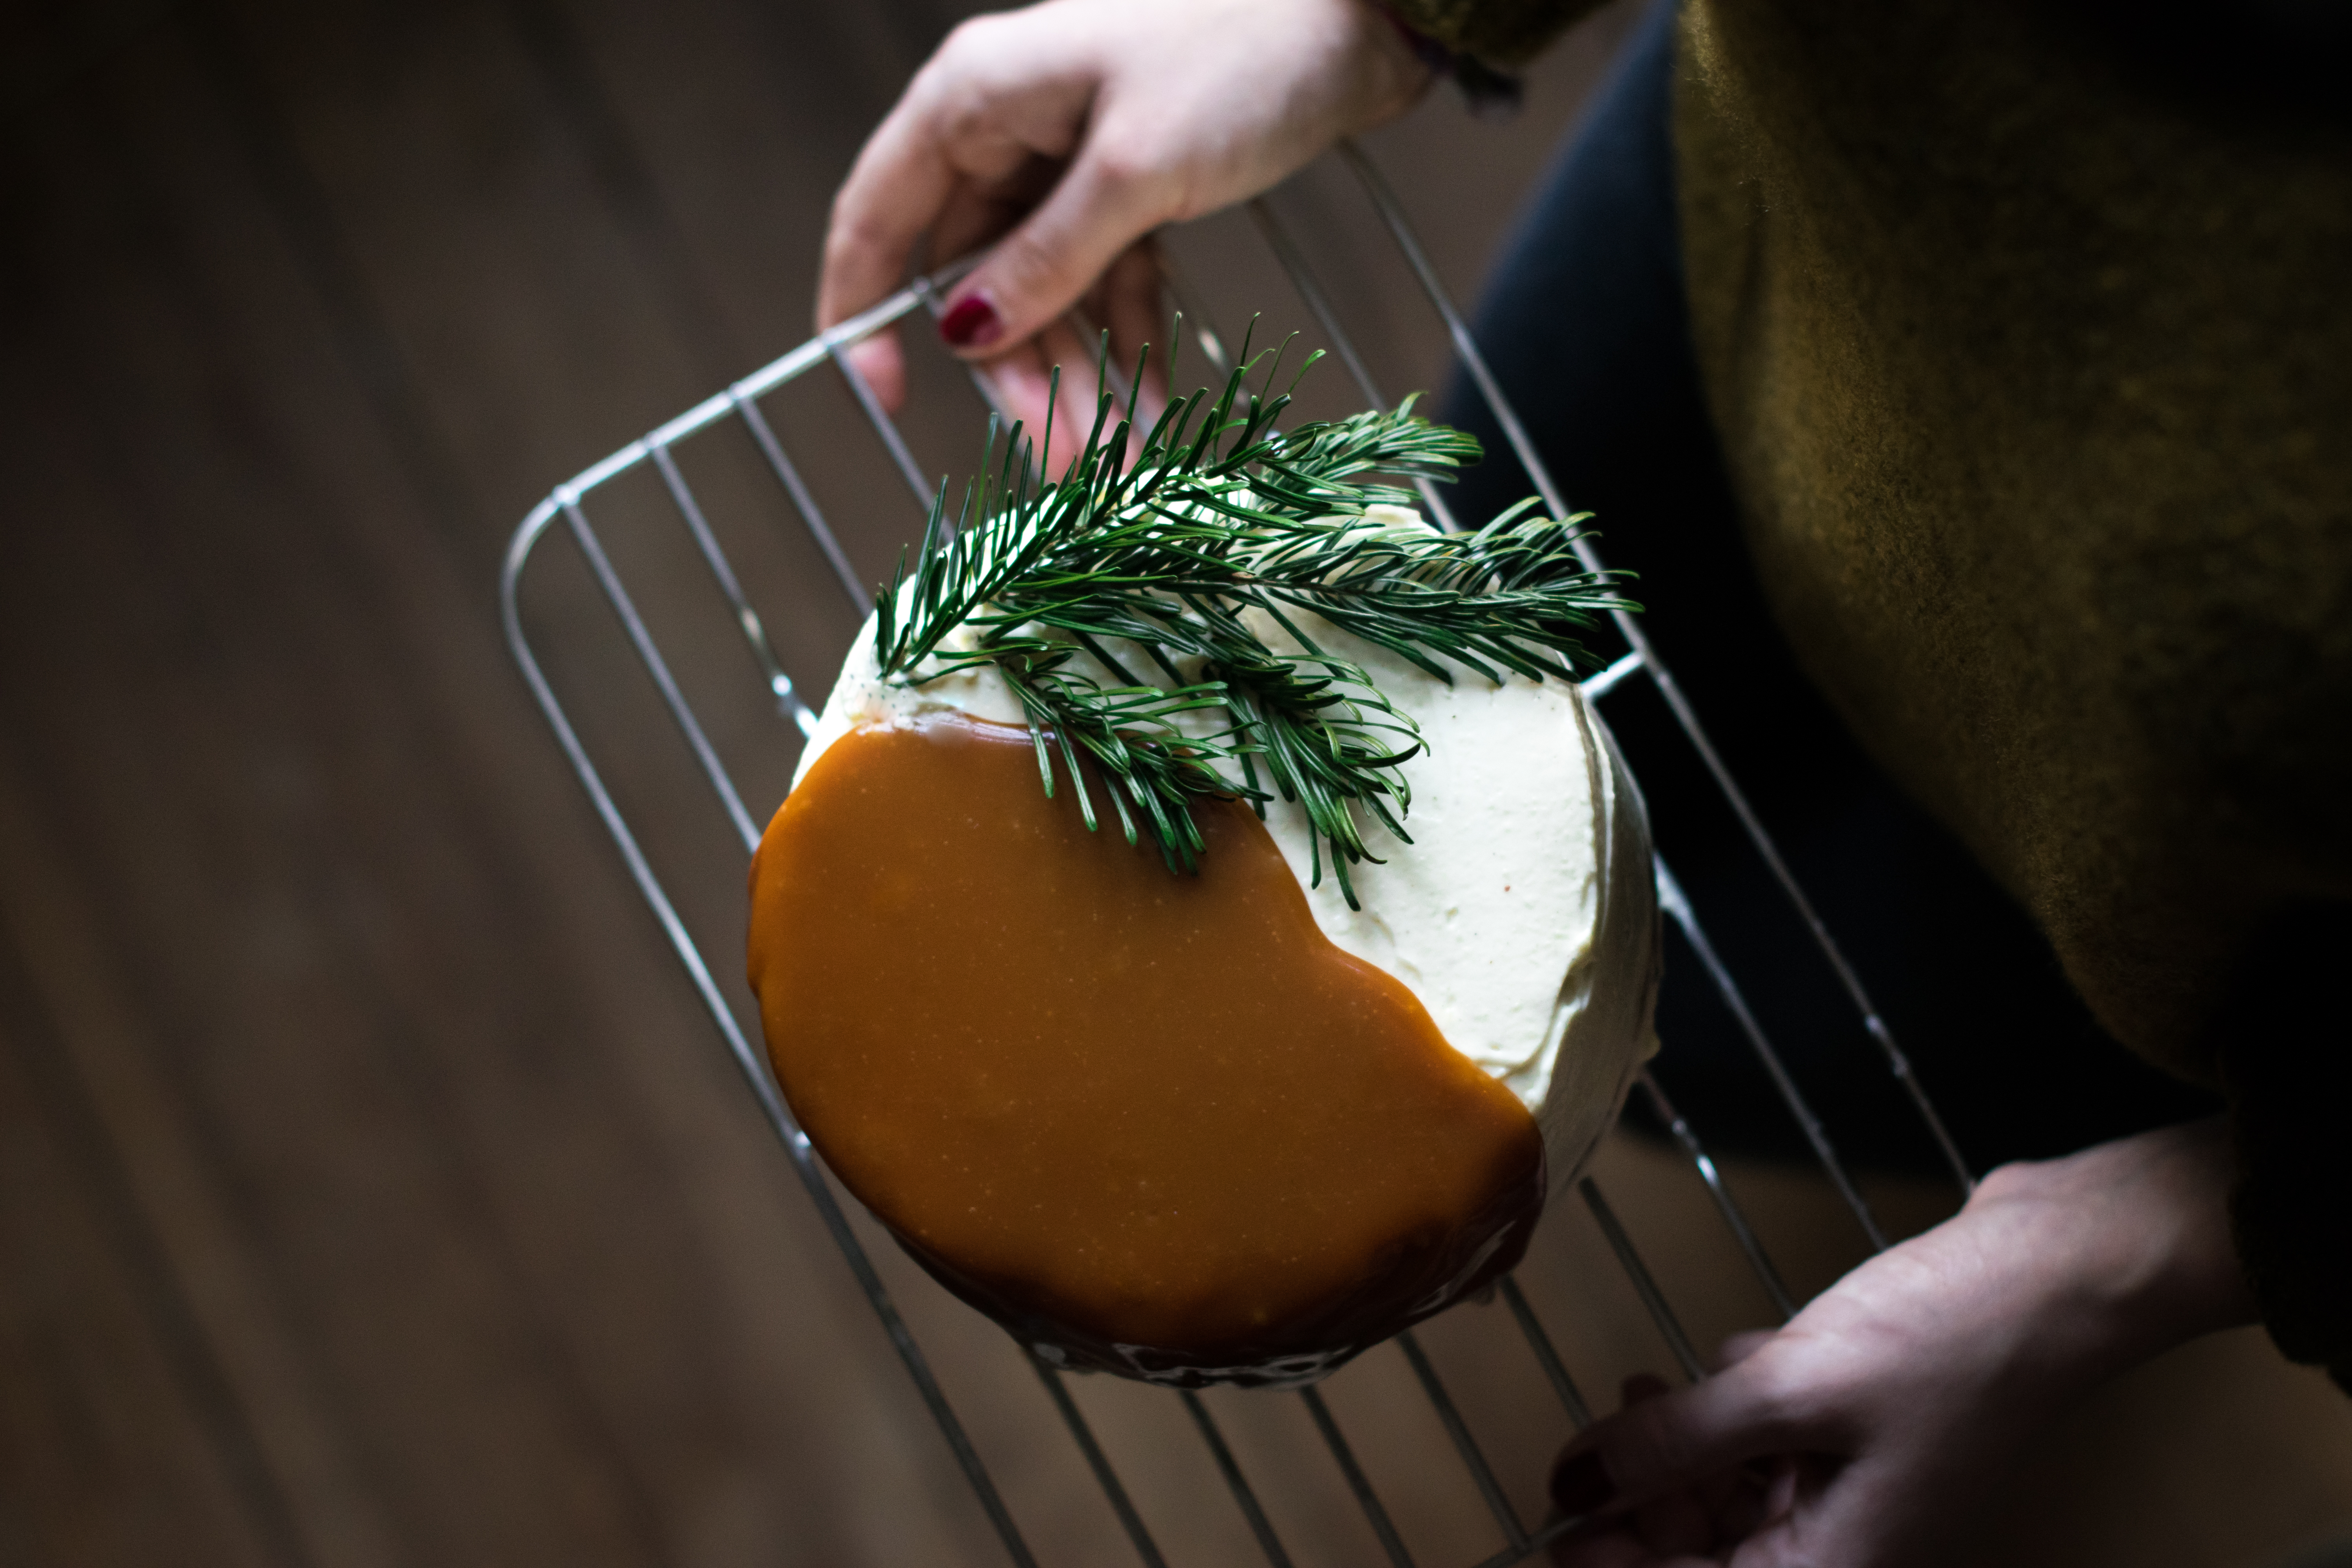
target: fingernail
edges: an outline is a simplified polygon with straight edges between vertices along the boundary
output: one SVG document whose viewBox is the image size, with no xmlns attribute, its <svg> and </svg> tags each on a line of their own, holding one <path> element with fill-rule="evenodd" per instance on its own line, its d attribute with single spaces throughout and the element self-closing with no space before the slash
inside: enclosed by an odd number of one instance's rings
<svg viewBox="0 0 2352 1568">
<path fill-rule="evenodd" d="M 1598 1450 L 1590 1450 L 1564 1458 L 1555 1466 L 1549 1479 L 1549 1493 L 1555 1506 L 1563 1517 L 1575 1518 L 1592 1513 L 1612 1500 L 1616 1491 Z"/>
<path fill-rule="evenodd" d="M 1002 333 L 1002 322 L 992 304 L 981 293 L 974 291 L 954 304 L 940 321 L 939 331 L 945 342 L 955 348 L 986 347 Z"/>
</svg>

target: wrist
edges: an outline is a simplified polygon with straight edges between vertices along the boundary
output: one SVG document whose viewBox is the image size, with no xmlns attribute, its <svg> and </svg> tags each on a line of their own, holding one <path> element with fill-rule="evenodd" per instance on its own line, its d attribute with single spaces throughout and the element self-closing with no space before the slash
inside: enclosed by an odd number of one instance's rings
<svg viewBox="0 0 2352 1568">
<path fill-rule="evenodd" d="M 2063 1159 L 2002 1167 L 1987 1177 L 1965 1211 L 1986 1231 L 1986 1243 L 2025 1263 L 2023 1324 L 2031 1342 L 2020 1347 L 2021 1355 L 2087 1384 L 2207 1332 L 2253 1321 L 2256 1312 L 2231 1242 L 2226 1203 L 2231 1170 L 2226 1137 L 2218 1119 L 2118 1140 Z"/>
</svg>

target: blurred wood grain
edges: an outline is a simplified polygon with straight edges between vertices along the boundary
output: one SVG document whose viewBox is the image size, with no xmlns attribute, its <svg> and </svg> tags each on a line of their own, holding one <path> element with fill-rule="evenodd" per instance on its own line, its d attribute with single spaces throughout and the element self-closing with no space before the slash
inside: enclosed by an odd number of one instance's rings
<svg viewBox="0 0 2352 1568">
<path fill-rule="evenodd" d="M 452 0 L 298 7 L 257 0 L 38 8 L 21 23 L 0 154 L 0 1563 L 585 1564 L 1003 1561 L 979 1510 L 549 738 L 499 641 L 493 589 L 509 531 L 548 486 L 804 337 L 824 205 L 866 131 L 960 13 L 948 0 L 850 7 L 730 0 Z M 1999 1559 L 2239 1563 L 2352 1515 L 2352 1428 L 2333 1396 L 2243 1335 L 2156 1372 L 2175 1446 L 2118 1445 L 2094 1413 L 2052 1440 Z M 1118 1561 L 1128 1550 L 1033 1377 L 995 1331 L 943 1299 L 863 1229 L 1044 1561 Z M 1620 4 L 1546 60 L 1514 125 L 1476 125 L 1442 95 L 1378 141 L 1462 292 L 1626 26 Z M 1423 1563 L 1469 1562 L 1501 1544 L 1391 1351 L 1331 1389 Z M 1145 1390 L 1092 1382 L 1076 1392 L 1174 1562 L 1240 1561 L 1255 1549 L 1178 1407 Z M 1428 1334 L 1521 1512 L 1539 1518 L 1543 1463 L 1567 1427 L 1495 1312 L 1468 1309 Z M 1321 174 L 1283 198 L 1392 391 L 1437 382 L 1445 345 L 1397 270 L 1360 264 L 1372 230 Z M 1294 1403 L 1210 1399 L 1300 1563 L 1366 1562 L 1375 1545 Z M 1655 1266 L 1717 1335 L 1759 1317 L 1686 1169 L 1626 1143 L 1606 1168 Z M 1661 1351 L 1589 1226 L 1562 1217 L 1526 1273 L 1546 1313 L 1580 1325 L 1570 1362 L 1597 1395 Z M 795 428 L 860 568 L 874 571 L 909 531 L 908 500 L 837 385 L 795 402 Z M 1855 1258 L 1857 1241 L 1818 1182 L 1761 1171 L 1739 1178 L 1796 1277 L 1816 1289 Z M 803 544 L 772 540 L 761 581 L 788 663 L 817 682 L 852 622 Z M 666 719 L 642 694 L 597 721 L 626 798 L 655 808 L 688 786 Z M 726 949 L 740 853 L 713 824 L 681 816 L 652 831 L 697 887 L 685 910 Z M 1180 238 L 1245 305 L 1283 289 L 1236 219 Z M 558 572 L 531 610 L 552 644 L 586 644 L 603 607 Z M 708 582 L 648 557 L 648 613 L 708 620 Z M 2201 1500 L 2180 1477 L 2206 1431 L 2227 1431 L 2232 1480 Z M 715 733 L 772 793 L 774 738 L 749 719 Z M 961 461 L 965 422 L 923 414 L 908 433 L 927 461 Z M 626 673 L 591 649 L 551 660 L 568 689 L 599 689 Z M 1890 1187 L 1887 1212 L 1930 1224 L 1949 1194 Z M 680 668 L 717 670 L 740 648 L 687 638 Z M 2231 1529 L 2150 1529 L 2219 1508 Z"/>
</svg>

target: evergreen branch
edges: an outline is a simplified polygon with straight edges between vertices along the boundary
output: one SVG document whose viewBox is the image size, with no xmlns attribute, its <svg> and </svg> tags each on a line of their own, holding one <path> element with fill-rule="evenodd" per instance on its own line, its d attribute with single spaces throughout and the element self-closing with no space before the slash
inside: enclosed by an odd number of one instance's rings
<svg viewBox="0 0 2352 1568">
<path fill-rule="evenodd" d="M 1319 885 L 1326 854 L 1350 907 L 1357 902 L 1348 868 L 1368 858 L 1363 819 L 1376 820 L 1402 842 L 1412 795 L 1403 765 L 1424 748 L 1418 729 L 1360 667 L 1317 647 L 1297 618 L 1305 611 L 1450 683 L 1458 667 L 1498 684 L 1512 676 L 1568 680 L 1594 661 L 1580 639 L 1601 614 L 1633 606 L 1616 593 L 1616 574 L 1586 572 L 1573 549 L 1586 517 L 1542 518 L 1531 498 L 1474 532 L 1450 535 L 1368 514 L 1374 505 L 1411 506 L 1417 498 L 1389 479 L 1444 479 L 1480 453 L 1474 437 L 1398 409 L 1277 430 L 1291 395 L 1271 390 L 1280 352 L 1247 354 L 1221 388 L 1174 401 L 1139 439 L 1106 389 L 1085 443 L 1054 483 L 1036 482 L 1045 460 L 1015 424 L 998 455 L 996 423 L 950 529 L 941 490 L 911 566 L 904 557 L 877 600 L 876 650 L 884 676 L 908 686 L 982 664 L 999 669 L 1023 705 L 1050 796 L 1058 754 L 1090 831 L 1097 826 L 1087 773 L 1101 781 L 1130 843 L 1147 831 L 1172 870 L 1195 869 L 1204 845 L 1191 810 L 1200 797 L 1297 801 L 1310 821 L 1311 882 Z M 1083 655 L 1117 684 L 1072 667 Z"/>
</svg>

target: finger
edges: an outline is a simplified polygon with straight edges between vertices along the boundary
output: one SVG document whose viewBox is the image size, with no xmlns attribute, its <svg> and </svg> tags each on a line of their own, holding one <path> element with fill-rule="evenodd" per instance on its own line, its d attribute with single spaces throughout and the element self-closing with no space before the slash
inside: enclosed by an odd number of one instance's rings
<svg viewBox="0 0 2352 1568">
<path fill-rule="evenodd" d="M 886 412 L 895 415 L 903 408 L 907 395 L 906 360 L 894 327 L 878 331 L 845 349 L 844 355 L 872 389 Z"/>
<path fill-rule="evenodd" d="M 1080 106 L 1070 82 L 1052 79 L 1024 100 L 1000 75 L 994 64 L 1008 53 L 1001 21 L 985 19 L 958 29 L 868 139 L 835 200 L 826 234 L 817 300 L 817 325 L 822 331 L 881 300 L 899 286 L 915 240 L 941 218 L 961 185 L 988 191 L 1016 181 L 1034 149 L 1021 132 L 1054 134 L 1055 122 L 1074 122 Z M 904 397 L 904 358 L 895 332 L 877 335 L 850 350 L 850 356 L 888 407 L 897 408 Z"/>
<path fill-rule="evenodd" d="M 1635 1534 L 1649 1552 L 1661 1557 L 1696 1556 L 1712 1550 L 1715 1542 L 1712 1517 L 1694 1491 L 1679 1490 L 1637 1507 L 1631 1515 Z"/>
<path fill-rule="evenodd" d="M 915 93 L 910 91 L 884 121 L 866 144 L 834 202 L 825 238 L 817 301 L 817 326 L 823 331 L 881 300 L 898 287 L 914 243 L 947 204 L 954 184 L 954 171 Z"/>
<path fill-rule="evenodd" d="M 1027 363 L 1035 360 L 1034 344 L 1022 344 L 999 360 L 972 364 L 971 370 L 1008 433 L 1022 425 L 1018 443 L 1025 445 L 1035 440 L 1043 410 L 1042 397 L 1033 405 L 1026 393 L 1034 378 L 1027 374 Z"/>
<path fill-rule="evenodd" d="M 1175 204 L 1174 174 L 1123 150 L 1108 128 L 1097 130 L 1044 204 L 1000 242 L 957 291 L 942 321 L 942 336 L 955 349 L 974 353 L 1026 338 L 1070 309 L 1128 247 L 1170 216 Z"/>
<path fill-rule="evenodd" d="M 1595 1425 L 1564 1453 L 1552 1473 L 1552 1493 L 1562 1512 L 1573 1515 L 1638 1504 L 1754 1458 L 1818 1447 L 1799 1393 L 1782 1386 L 1776 1357 L 1758 1355 L 1693 1386 L 1633 1404 L 1621 1414 Z"/>
<path fill-rule="evenodd" d="M 959 179 L 929 234 L 927 265 L 933 268 L 986 247 L 1014 225 L 1049 185 L 1058 167 L 1043 159 L 1031 159 L 1019 173 L 1002 180 Z M 1033 342 L 1020 343 L 994 357 L 972 365 L 1002 414 L 1009 420 L 1024 420 L 1032 436 L 1041 429 L 1047 401 L 1047 359 Z"/>
<path fill-rule="evenodd" d="M 915 122 L 917 110 L 903 100 L 866 144 L 835 202 L 827 231 L 818 292 L 816 324 L 822 331 L 879 301 L 898 287 L 910 247 L 949 199 L 954 185 L 953 171 L 939 147 Z M 887 409 L 895 412 L 904 405 L 906 384 L 904 355 L 895 329 L 875 334 L 848 349 L 847 356 Z"/>
<path fill-rule="evenodd" d="M 990 180 L 968 174 L 955 180 L 939 215 L 929 226 L 926 264 L 934 268 L 984 248 L 1013 227 L 1049 194 L 1064 170 L 1060 161 L 1028 155 L 1012 175 Z"/>
<path fill-rule="evenodd" d="M 1804 1462 L 1792 1456 L 1783 1458 L 1775 1464 L 1766 1496 L 1765 1511 L 1768 1521 L 1784 1520 L 1793 1515 L 1801 1490 L 1806 1487 L 1808 1478 Z"/>
<path fill-rule="evenodd" d="M 1958 1538 L 1939 1520 L 1931 1500 L 1921 1497 L 1917 1476 L 1901 1473 L 1900 1468 L 1805 1458 L 1789 1460 L 1768 1501 L 1764 1518 L 1727 1557 L 1732 1568 L 1809 1568 L 1825 1562 L 1909 1565 L 1948 1562 Z"/>
<path fill-rule="evenodd" d="M 1558 1457 L 1547 1485 L 1555 1510 L 1564 1517 L 1576 1518 L 1597 1514 L 1617 1499 L 1615 1487 L 1600 1457 L 1582 1437 L 1568 1445 Z M 1641 1372 L 1625 1377 L 1620 1384 L 1621 1412 L 1667 1393 L 1667 1384 L 1654 1374 Z"/>
<path fill-rule="evenodd" d="M 1148 236 L 1121 254 L 1087 298 L 1088 313 L 1110 330 L 1113 363 L 1121 367 L 1122 395 L 1134 397 L 1134 417 L 1139 429 L 1148 430 L 1166 407 L 1169 387 L 1167 372 L 1171 357 L 1171 317 L 1162 310 L 1162 289 L 1156 239 Z M 1148 344 L 1150 352 L 1139 391 L 1135 390 L 1133 371 Z"/>
<path fill-rule="evenodd" d="M 1768 1507 L 1769 1482 L 1748 1469 L 1732 1472 L 1733 1485 L 1711 1505 L 1716 1542 L 1721 1546 L 1736 1545 L 1758 1531 L 1769 1519 L 1775 1517 Z"/>
<path fill-rule="evenodd" d="M 926 250 L 926 267 L 932 268 L 986 247 L 1016 224 L 1024 209 L 970 181 L 957 181 L 929 229 Z"/>
<path fill-rule="evenodd" d="M 1021 344 L 1006 354 L 977 367 L 991 387 L 1002 416 L 1023 426 L 1022 441 L 1043 443 L 1052 394 L 1049 369 L 1036 342 Z M 1054 447 L 1060 455 L 1040 449 L 1037 454 L 1040 463 L 1064 463 L 1074 449 L 1069 443 L 1068 417 L 1072 405 L 1066 389 L 1055 409 Z"/>
<path fill-rule="evenodd" d="M 1555 1542 L 1549 1553 L 1555 1568 L 1652 1568 L 1654 1559 L 1647 1548 L 1633 1531 L 1619 1524 L 1573 1531 Z"/>
<path fill-rule="evenodd" d="M 1717 1348 L 1713 1371 L 1722 1371 L 1748 1359 L 1775 1337 L 1778 1331 L 1765 1329 L 1740 1331 L 1727 1337 Z"/>
<path fill-rule="evenodd" d="M 1077 452 L 1094 416 L 1097 400 L 1094 343 L 1067 319 L 1056 321 L 1029 342 L 982 363 L 1005 414 L 1025 423 L 1024 438 L 1041 442 L 1039 459 L 1047 473 L 1055 476 Z M 1051 452 L 1043 449 L 1049 401 L 1053 406 L 1053 439 Z M 1055 394 L 1053 371 L 1060 369 L 1058 395 Z"/>
<path fill-rule="evenodd" d="M 1651 1552 L 1667 1558 L 1702 1553 L 1714 1547 L 1712 1519 L 1701 1489 L 1717 1478 L 1710 1477 L 1692 1485 L 1672 1490 L 1633 1510 L 1632 1516 L 1635 1534 Z M 1630 1409 L 1665 1396 L 1669 1386 L 1655 1374 L 1641 1373 L 1625 1378 L 1621 1387 L 1622 1409 Z"/>
<path fill-rule="evenodd" d="M 1711 1520 L 1721 1516 L 1732 1500 L 1751 1480 L 1752 1465 L 1714 1473 L 1695 1485 L 1694 1494 Z"/>
<path fill-rule="evenodd" d="M 960 180 L 986 187 L 1015 177 L 1033 154 L 1064 150 L 1081 121 L 1091 88 L 1038 57 L 1033 25 L 1000 17 L 977 19 L 957 28 L 867 140 L 835 199 L 828 225 L 818 300 L 819 325 L 828 326 L 885 297 L 897 286 L 916 240 L 940 216 Z"/>
</svg>

